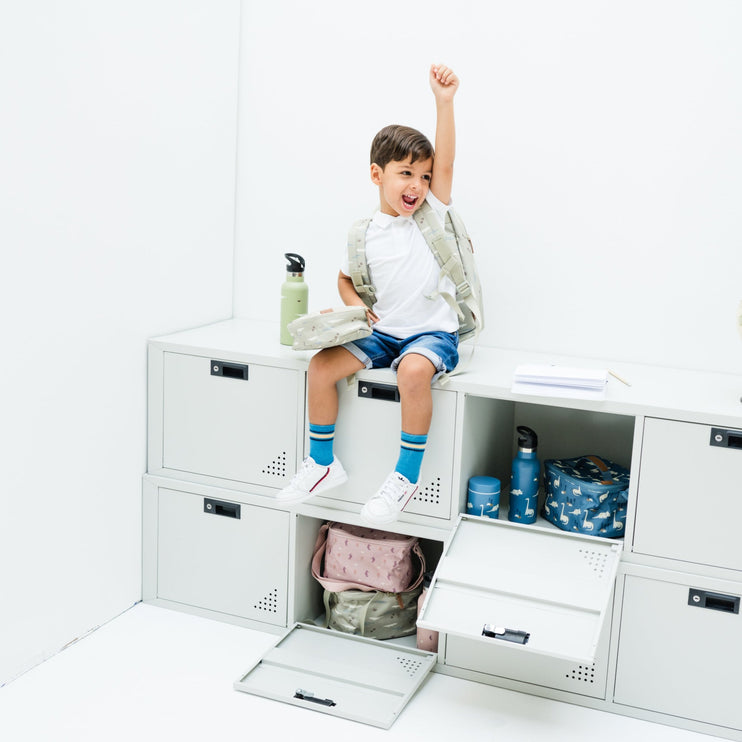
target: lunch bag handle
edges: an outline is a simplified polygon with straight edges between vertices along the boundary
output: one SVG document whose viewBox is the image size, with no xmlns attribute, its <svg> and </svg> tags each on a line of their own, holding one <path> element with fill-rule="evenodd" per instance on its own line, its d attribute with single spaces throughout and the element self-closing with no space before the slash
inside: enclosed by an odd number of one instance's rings
<svg viewBox="0 0 742 742">
<path fill-rule="evenodd" d="M 610 469 L 606 463 L 599 457 L 594 455 L 580 456 L 575 468 L 583 470 L 591 467 L 597 467 L 601 473 L 608 472 Z M 607 485 L 616 483 L 614 479 L 603 479 L 600 483 Z"/>
</svg>

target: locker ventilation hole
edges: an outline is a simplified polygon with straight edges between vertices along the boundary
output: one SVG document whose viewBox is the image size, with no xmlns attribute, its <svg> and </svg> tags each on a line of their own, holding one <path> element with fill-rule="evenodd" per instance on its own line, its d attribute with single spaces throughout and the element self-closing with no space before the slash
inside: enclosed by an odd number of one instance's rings
<svg viewBox="0 0 742 742">
<path fill-rule="evenodd" d="M 278 613 L 278 589 L 276 588 L 270 593 L 253 606 L 254 609 L 270 613 Z"/>
<path fill-rule="evenodd" d="M 437 476 L 437 478 L 425 486 L 419 489 L 417 494 L 413 498 L 413 502 L 423 503 L 435 506 L 440 504 L 441 500 L 441 478 Z"/>
<path fill-rule="evenodd" d="M 271 462 L 263 468 L 262 473 L 271 476 L 286 478 L 286 473 L 287 455 L 285 451 L 284 451 Z"/>
<path fill-rule="evenodd" d="M 568 679 L 579 682 L 590 683 L 595 683 L 595 664 L 591 666 L 584 666 L 580 665 L 564 676 Z"/>
<path fill-rule="evenodd" d="M 422 666 L 422 662 L 420 660 L 416 660 L 409 658 L 397 656 L 397 660 L 400 664 L 403 669 L 409 676 L 414 677 L 418 672 Z"/>
<path fill-rule="evenodd" d="M 589 568 L 593 570 L 598 578 L 602 578 L 604 573 L 607 559 L 607 554 L 586 549 L 579 549 L 587 563 Z"/>
</svg>

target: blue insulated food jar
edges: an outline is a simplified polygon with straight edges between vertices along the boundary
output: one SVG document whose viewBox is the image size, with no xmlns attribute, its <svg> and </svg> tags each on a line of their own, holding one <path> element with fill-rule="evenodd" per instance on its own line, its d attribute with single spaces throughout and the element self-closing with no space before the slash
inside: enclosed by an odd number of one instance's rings
<svg viewBox="0 0 742 742">
<path fill-rule="evenodd" d="M 471 515 L 484 516 L 496 519 L 499 517 L 499 505 L 501 484 L 498 478 L 487 476 L 476 476 L 469 479 L 466 513 Z"/>
</svg>

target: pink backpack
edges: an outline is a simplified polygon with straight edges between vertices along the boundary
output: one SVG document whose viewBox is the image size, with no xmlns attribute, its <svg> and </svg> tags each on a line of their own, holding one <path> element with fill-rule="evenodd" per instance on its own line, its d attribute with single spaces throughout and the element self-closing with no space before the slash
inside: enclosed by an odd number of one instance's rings
<svg viewBox="0 0 742 742">
<path fill-rule="evenodd" d="M 365 591 L 377 590 L 392 593 L 401 593 L 418 587 L 422 582 L 425 569 L 425 559 L 417 538 L 364 527 L 330 522 L 321 527 L 315 545 L 312 563 L 312 575 L 326 589 L 333 592 L 355 589 Z"/>
</svg>

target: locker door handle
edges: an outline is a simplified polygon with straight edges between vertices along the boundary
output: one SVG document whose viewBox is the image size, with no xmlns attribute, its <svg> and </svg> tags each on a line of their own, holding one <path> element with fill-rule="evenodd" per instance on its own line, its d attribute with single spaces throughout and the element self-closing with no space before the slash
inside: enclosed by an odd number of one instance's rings
<svg viewBox="0 0 742 742">
<path fill-rule="evenodd" d="M 525 631 L 496 626 L 489 624 L 485 624 L 482 631 L 482 636 L 511 642 L 525 645 L 528 641 L 530 637 L 530 633 Z"/>
<path fill-rule="evenodd" d="M 235 519 L 241 519 L 241 508 L 240 504 L 230 502 L 214 500 L 215 499 L 204 498 L 204 512 L 208 514 L 218 515 Z"/>
<path fill-rule="evenodd" d="M 721 594 L 692 588 L 689 589 L 688 605 L 705 608 L 729 613 L 738 614 L 740 605 L 740 597 L 738 596 Z"/>
<path fill-rule="evenodd" d="M 711 429 L 710 445 L 713 446 L 742 450 L 742 431 L 716 428 Z"/>
<path fill-rule="evenodd" d="M 248 365 L 225 362 L 215 360 L 211 360 L 211 375 L 244 380 L 248 380 Z"/>
<path fill-rule="evenodd" d="M 358 396 L 370 399 L 379 399 L 388 401 L 399 402 L 400 400 L 398 388 L 394 385 L 383 384 L 379 383 L 361 381 L 358 385 Z"/>
<path fill-rule="evenodd" d="M 326 698 L 319 698 L 312 692 L 301 689 L 297 689 L 293 697 L 297 699 L 303 700 L 330 707 L 333 707 L 337 705 L 332 699 Z"/>
</svg>

